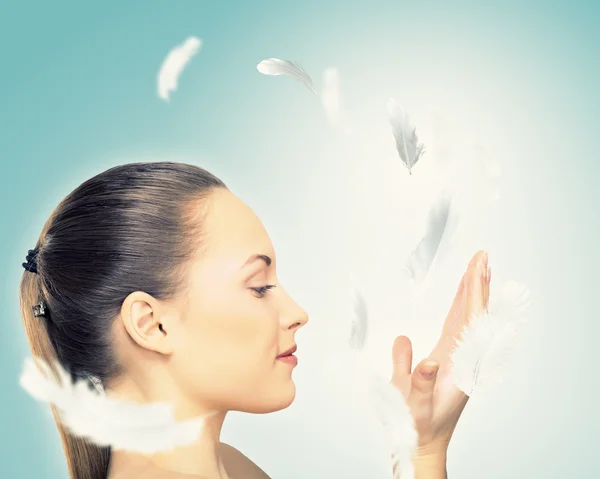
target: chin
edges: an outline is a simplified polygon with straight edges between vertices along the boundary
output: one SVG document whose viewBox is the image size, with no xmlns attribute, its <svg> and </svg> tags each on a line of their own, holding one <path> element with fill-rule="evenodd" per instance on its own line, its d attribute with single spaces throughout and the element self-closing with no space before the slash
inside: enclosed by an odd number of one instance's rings
<svg viewBox="0 0 600 479">
<path fill-rule="evenodd" d="M 276 386 L 269 390 L 267 390 L 265 395 L 261 398 L 255 398 L 252 404 L 248 404 L 249 407 L 245 408 L 242 412 L 246 412 L 256 414 L 263 414 L 270 413 L 285 409 L 291 405 L 295 399 L 296 391 L 295 384 L 290 380 L 288 384 Z"/>
</svg>

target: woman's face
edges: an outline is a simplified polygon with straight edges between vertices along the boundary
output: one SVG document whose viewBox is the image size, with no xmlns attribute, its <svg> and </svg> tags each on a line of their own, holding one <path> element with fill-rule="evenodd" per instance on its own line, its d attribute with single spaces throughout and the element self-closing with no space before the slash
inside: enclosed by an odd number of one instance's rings
<svg viewBox="0 0 600 479">
<path fill-rule="evenodd" d="M 223 189 L 214 191 L 208 199 L 208 209 L 204 219 L 203 243 L 197 259 L 191 266 L 181 329 L 177 337 L 177 347 L 170 361 L 179 383 L 185 385 L 186 393 L 212 408 L 257 413 L 271 412 L 289 406 L 295 397 L 295 386 L 292 380 L 293 361 L 276 358 L 295 345 L 295 332 L 308 321 L 307 314 L 286 292 L 277 280 L 275 251 L 265 229 L 260 220 L 248 206 L 229 191 Z M 276 287 L 267 289 L 268 284 Z"/>
</svg>

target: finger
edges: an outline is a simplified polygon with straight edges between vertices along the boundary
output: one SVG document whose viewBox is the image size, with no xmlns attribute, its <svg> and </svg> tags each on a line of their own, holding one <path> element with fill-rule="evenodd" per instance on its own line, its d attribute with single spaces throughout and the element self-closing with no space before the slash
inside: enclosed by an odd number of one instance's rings
<svg viewBox="0 0 600 479">
<path fill-rule="evenodd" d="M 492 272 L 491 268 L 488 263 L 486 279 L 486 307 L 489 307 L 490 285 L 491 281 L 491 276 Z"/>
<path fill-rule="evenodd" d="M 467 301 L 467 297 L 469 292 L 469 288 L 472 284 L 472 278 L 477 270 L 477 265 L 480 259 L 485 253 L 485 251 L 480 250 L 472 257 L 465 272 L 462 277 L 452 304 L 443 327 L 444 330 L 449 330 L 455 333 L 454 329 L 459 328 L 466 310 L 468 306 Z"/>
<path fill-rule="evenodd" d="M 426 431 L 433 414 L 433 396 L 439 364 L 437 361 L 428 358 L 420 362 L 412 375 L 411 388 L 407 401 L 413 415 L 417 429 L 421 433 Z"/>
<path fill-rule="evenodd" d="M 467 280 L 467 276 L 468 270 L 463 275 L 460 282 L 452 304 L 449 311 L 448 318 L 454 315 L 456 311 L 460 310 L 465 304 L 465 294 L 464 296 L 465 289 L 465 285 Z"/>
<path fill-rule="evenodd" d="M 474 258 L 476 262 L 474 267 L 470 269 L 467 282 L 467 314 L 464 320 L 467 325 L 474 315 L 478 315 L 485 309 L 487 302 L 486 292 L 487 280 L 488 255 L 484 250 L 476 254 Z"/>
<path fill-rule="evenodd" d="M 411 374 L 412 358 L 412 347 L 410 339 L 405 336 L 400 336 L 395 339 L 392 350 L 393 372 L 392 381 L 396 380 L 403 376 L 407 376 Z"/>
<path fill-rule="evenodd" d="M 473 308 L 472 303 L 473 292 L 476 287 L 477 281 L 481 288 L 481 275 L 478 265 L 481 259 L 487 255 L 485 251 L 480 250 L 472 257 L 464 274 L 456 296 L 444 323 L 441 335 L 436 345 L 431 353 L 430 358 L 438 361 L 444 368 L 449 361 L 449 357 L 455 346 L 455 341 L 459 336 L 464 327 L 468 323 L 470 312 Z"/>
<path fill-rule="evenodd" d="M 486 268 L 484 282 L 484 289 L 483 287 L 484 292 L 483 297 L 484 295 L 484 306 L 487 311 L 489 306 L 490 285 L 489 280 L 490 282 L 491 267 L 490 269 L 489 263 Z"/>
</svg>

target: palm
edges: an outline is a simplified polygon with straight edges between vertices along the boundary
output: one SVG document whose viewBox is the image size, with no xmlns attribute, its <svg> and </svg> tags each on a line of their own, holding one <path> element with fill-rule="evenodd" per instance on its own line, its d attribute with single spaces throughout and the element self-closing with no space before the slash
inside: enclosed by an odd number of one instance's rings
<svg viewBox="0 0 600 479">
<path fill-rule="evenodd" d="M 454 385 L 452 374 L 452 366 L 450 358 L 456 340 L 473 315 L 479 313 L 487 306 L 489 295 L 489 283 L 482 279 L 476 264 L 482 256 L 482 251 L 473 257 L 459 287 L 452 305 L 444 323 L 440 338 L 428 358 L 436 361 L 439 365 L 438 371 L 433 392 L 431 418 L 426 427 L 428 436 L 439 437 L 449 440 L 460 416 L 469 398 L 459 388 Z M 419 407 L 411 404 L 411 391 L 413 384 L 412 358 L 412 349 L 409 338 L 401 337 L 397 347 L 401 352 L 395 366 L 392 384 L 398 388 L 406 399 L 410 407 Z"/>
</svg>

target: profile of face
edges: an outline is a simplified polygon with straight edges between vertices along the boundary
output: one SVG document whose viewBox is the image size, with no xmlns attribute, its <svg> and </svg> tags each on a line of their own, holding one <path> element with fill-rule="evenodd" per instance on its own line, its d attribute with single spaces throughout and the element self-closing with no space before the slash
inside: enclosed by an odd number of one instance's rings
<svg viewBox="0 0 600 479">
<path fill-rule="evenodd" d="M 294 358 L 277 358 L 296 345 L 295 334 L 308 320 L 307 314 L 286 292 L 277 279 L 275 251 L 265 228 L 253 210 L 228 190 L 218 189 L 205 200 L 206 212 L 203 218 L 202 242 L 196 257 L 189 266 L 186 289 L 172 306 L 159 310 L 159 305 L 153 308 L 161 325 L 154 328 L 150 319 L 144 327 L 144 307 L 132 303 L 140 297 L 134 295 L 127 299 L 124 310 L 136 311 L 126 326 L 131 336 L 150 348 L 163 352 L 168 373 L 185 401 L 200 403 L 213 410 L 231 410 L 254 413 L 267 413 L 285 408 L 291 404 L 295 396 L 295 387 L 292 377 Z"/>
</svg>

